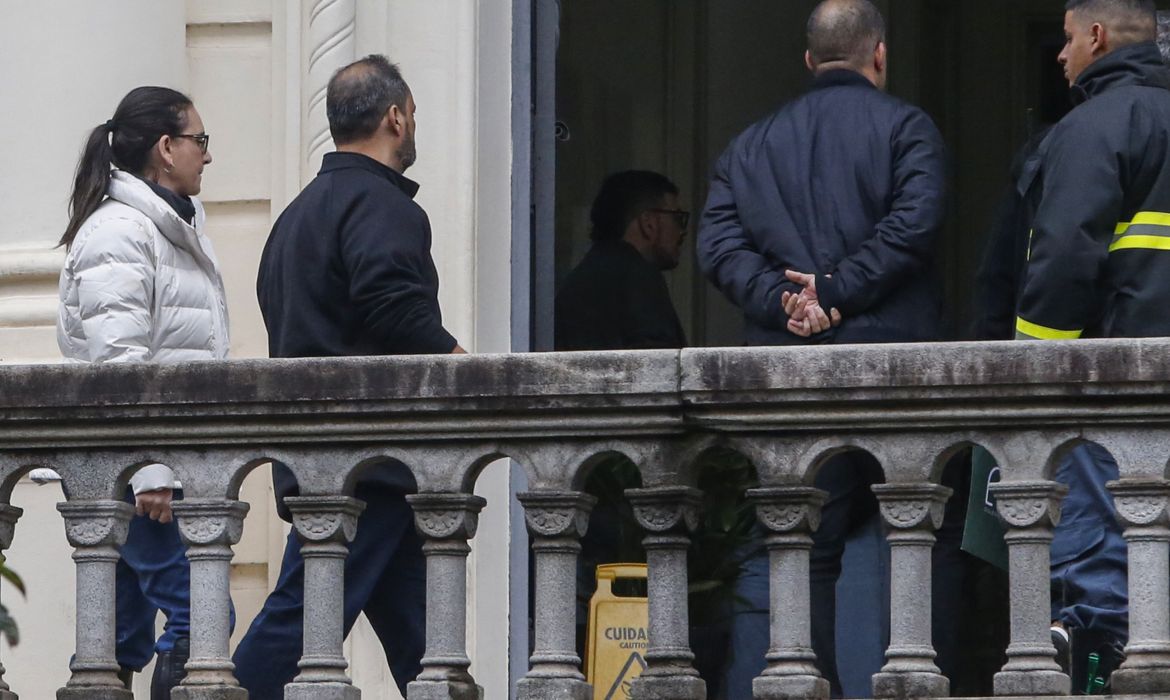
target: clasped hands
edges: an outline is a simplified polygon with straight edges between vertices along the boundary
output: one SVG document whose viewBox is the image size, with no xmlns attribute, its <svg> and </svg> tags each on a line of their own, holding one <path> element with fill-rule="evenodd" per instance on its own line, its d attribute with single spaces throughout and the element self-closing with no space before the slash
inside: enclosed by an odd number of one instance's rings
<svg viewBox="0 0 1170 700">
<path fill-rule="evenodd" d="M 795 335 L 805 338 L 839 326 L 843 317 L 836 308 L 830 309 L 828 313 L 821 307 L 816 290 L 816 280 L 814 275 L 786 269 L 785 274 L 790 281 L 804 287 L 800 293 L 783 292 L 781 300 L 784 311 L 788 315 L 787 329 Z"/>
</svg>

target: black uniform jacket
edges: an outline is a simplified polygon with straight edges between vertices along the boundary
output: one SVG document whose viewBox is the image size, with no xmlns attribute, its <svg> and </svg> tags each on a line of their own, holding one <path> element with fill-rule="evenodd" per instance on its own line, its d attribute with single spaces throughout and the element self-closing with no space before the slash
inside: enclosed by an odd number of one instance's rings
<svg viewBox="0 0 1170 700">
<path fill-rule="evenodd" d="M 685 347 L 686 339 L 669 294 L 662 272 L 625 240 L 597 241 L 578 265 L 568 276 L 556 298 L 555 345 L 558 350 L 667 349 Z"/>
<path fill-rule="evenodd" d="M 817 342 L 871 342 L 932 340 L 939 334 L 939 294 L 932 259 L 945 208 L 945 157 L 941 135 L 925 112 L 882 92 L 860 74 L 840 69 L 819 75 L 810 91 L 736 137 L 716 165 L 698 236 L 698 259 L 705 274 L 746 316 L 746 341 L 757 345 Z M 785 269 L 817 274 L 817 291 L 825 309 L 838 308 L 845 320 L 838 329 L 806 341 L 787 331 L 781 300 L 782 291 L 801 291 L 784 276 Z"/>
<path fill-rule="evenodd" d="M 1016 321 L 1017 339 L 1069 339 L 1081 337 L 1133 337 L 1170 336 L 1170 76 L 1153 41 L 1119 49 L 1094 62 L 1079 76 L 1074 87 L 1075 108 L 1053 129 L 1021 176 L 1020 189 L 1035 208 L 1027 268 Z"/>
<path fill-rule="evenodd" d="M 362 154 L 337 152 L 325 155 L 319 174 L 278 217 L 263 251 L 257 283 L 258 298 L 269 338 L 271 357 L 305 357 L 445 353 L 453 350 L 457 342 L 443 327 L 438 298 L 438 276 L 431 255 L 431 229 L 425 212 L 413 201 L 418 185 L 392 169 Z M 393 463 L 370 470 L 371 477 L 394 488 L 411 489 L 414 480 L 400 463 Z M 281 498 L 298 494 L 294 476 L 280 464 L 272 472 L 281 514 L 287 516 Z"/>
</svg>

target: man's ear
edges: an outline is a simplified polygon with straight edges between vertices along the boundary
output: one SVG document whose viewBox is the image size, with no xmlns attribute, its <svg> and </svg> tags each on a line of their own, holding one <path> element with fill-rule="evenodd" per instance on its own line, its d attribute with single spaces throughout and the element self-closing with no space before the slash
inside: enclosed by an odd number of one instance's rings
<svg viewBox="0 0 1170 700">
<path fill-rule="evenodd" d="M 403 121 L 403 116 L 401 111 L 397 105 L 392 104 L 386 113 L 387 126 L 392 133 L 397 136 L 401 135 L 404 128 Z"/>
<path fill-rule="evenodd" d="M 815 64 L 812 56 L 810 51 L 806 50 L 804 57 L 804 61 L 807 68 L 811 71 L 815 73 Z"/>
<path fill-rule="evenodd" d="M 1094 23 L 1090 28 L 1090 43 L 1092 52 L 1094 56 L 1099 56 L 1109 52 L 1109 35 L 1107 27 L 1100 23 Z"/>
<path fill-rule="evenodd" d="M 877 73 L 881 74 L 885 72 L 887 67 L 887 44 L 883 41 L 879 41 L 874 52 L 874 68 Z"/>
</svg>

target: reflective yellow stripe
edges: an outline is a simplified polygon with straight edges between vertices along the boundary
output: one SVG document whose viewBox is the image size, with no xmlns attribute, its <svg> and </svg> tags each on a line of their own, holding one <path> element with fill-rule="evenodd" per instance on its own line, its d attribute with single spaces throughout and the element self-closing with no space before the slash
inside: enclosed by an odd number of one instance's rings
<svg viewBox="0 0 1170 700">
<path fill-rule="evenodd" d="M 1056 340 L 1071 340 L 1080 338 L 1084 330 L 1060 330 L 1038 325 L 1017 316 L 1016 327 L 1017 339 Z"/>
<path fill-rule="evenodd" d="M 1113 241 L 1109 248 L 1110 253 L 1119 250 L 1145 249 L 1150 250 L 1170 250 L 1170 214 L 1158 212 L 1140 212 L 1129 222 L 1122 222 L 1117 225 Z"/>
<path fill-rule="evenodd" d="M 1118 250 L 1135 249 L 1170 250 L 1170 231 L 1165 235 L 1129 235 L 1121 237 L 1112 244 L 1109 249 L 1110 253 Z"/>
<path fill-rule="evenodd" d="M 1118 224 L 1115 230 L 1115 235 L 1123 235 L 1132 226 L 1141 224 L 1170 227 L 1170 213 L 1152 212 L 1140 212 L 1129 222 L 1122 222 Z"/>
</svg>

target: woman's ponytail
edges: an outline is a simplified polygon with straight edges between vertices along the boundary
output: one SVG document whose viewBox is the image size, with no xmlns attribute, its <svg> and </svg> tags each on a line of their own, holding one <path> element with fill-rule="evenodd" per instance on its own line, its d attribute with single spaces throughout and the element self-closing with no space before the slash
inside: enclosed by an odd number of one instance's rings
<svg viewBox="0 0 1170 700">
<path fill-rule="evenodd" d="M 70 218 L 65 232 L 60 240 L 58 245 L 68 248 L 72 243 L 84 221 L 97 210 L 104 198 L 111 178 L 111 169 L 113 165 L 113 149 L 111 145 L 111 136 L 114 125 L 112 121 L 99 126 L 92 130 L 86 143 L 77 167 L 69 208 Z"/>
</svg>

